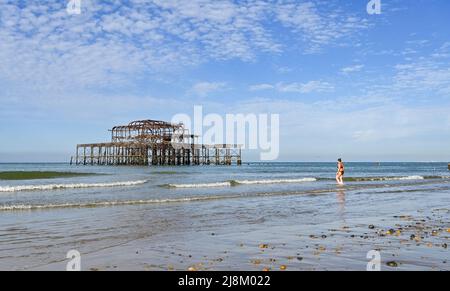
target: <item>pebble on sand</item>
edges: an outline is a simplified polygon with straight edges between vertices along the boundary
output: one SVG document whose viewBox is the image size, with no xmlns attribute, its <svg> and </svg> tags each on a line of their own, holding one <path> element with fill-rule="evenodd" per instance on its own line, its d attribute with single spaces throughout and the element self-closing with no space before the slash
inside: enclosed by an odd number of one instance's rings
<svg viewBox="0 0 450 291">
<path fill-rule="evenodd" d="M 391 262 L 387 262 L 386 265 L 390 267 L 398 267 L 398 263 L 394 261 L 389 261 Z"/>
<path fill-rule="evenodd" d="M 373 225 L 369 225 L 369 229 L 374 229 L 376 227 Z"/>
<path fill-rule="evenodd" d="M 198 270 L 194 267 L 192 266 L 188 268 L 188 271 L 196 271 Z"/>
<path fill-rule="evenodd" d="M 260 244 L 259 247 L 261 249 L 267 249 L 268 248 L 268 244 Z"/>
<path fill-rule="evenodd" d="M 261 263 L 261 261 L 256 259 L 254 260 L 251 261 L 251 262 L 256 265 L 262 264 Z"/>
<path fill-rule="evenodd" d="M 285 270 L 288 268 L 284 265 L 281 265 L 280 268 L 280 270 Z"/>
</svg>

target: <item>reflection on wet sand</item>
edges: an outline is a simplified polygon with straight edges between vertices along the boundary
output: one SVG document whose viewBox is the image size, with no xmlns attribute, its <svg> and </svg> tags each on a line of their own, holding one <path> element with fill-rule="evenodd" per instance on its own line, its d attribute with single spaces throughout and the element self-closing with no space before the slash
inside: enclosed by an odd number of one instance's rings
<svg viewBox="0 0 450 291">
<path fill-rule="evenodd" d="M 337 198 L 339 205 L 339 213 L 341 216 L 345 214 L 345 208 L 346 198 L 346 194 L 344 189 L 341 188 L 337 190 Z"/>
</svg>

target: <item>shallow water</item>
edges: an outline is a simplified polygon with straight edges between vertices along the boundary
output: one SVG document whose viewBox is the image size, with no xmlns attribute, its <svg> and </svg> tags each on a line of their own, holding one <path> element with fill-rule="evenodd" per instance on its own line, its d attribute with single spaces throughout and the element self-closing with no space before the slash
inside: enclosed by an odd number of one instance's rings
<svg viewBox="0 0 450 291">
<path fill-rule="evenodd" d="M 45 180 L 21 181 L 0 181 L 0 269 L 65 269 L 67 251 L 75 248 L 81 252 L 83 269 L 184 270 L 191 266 L 200 269 L 260 270 L 265 267 L 277 270 L 282 263 L 290 270 L 365 270 L 367 262 L 366 253 L 373 249 L 380 249 L 383 261 L 394 260 L 400 264 L 397 268 L 384 268 L 404 270 L 448 269 L 448 250 L 442 246 L 449 241 L 450 176 L 446 163 L 346 163 L 346 176 L 356 178 L 342 187 L 336 186 L 333 180 L 336 167 L 334 163 L 253 163 L 237 167 L 200 166 L 196 167 L 78 167 L 59 164 L 1 164 L 0 171 L 27 170 L 71 171 L 101 173 L 105 175 Z M 403 229 L 399 236 L 379 236 L 389 228 Z M 410 241 L 410 234 L 419 234 L 424 237 L 419 241 Z M 261 243 L 270 245 L 266 250 L 258 248 Z M 432 230 L 438 231 L 439 235 L 431 235 Z M 367 228 L 372 223 L 375 229 Z"/>
</svg>

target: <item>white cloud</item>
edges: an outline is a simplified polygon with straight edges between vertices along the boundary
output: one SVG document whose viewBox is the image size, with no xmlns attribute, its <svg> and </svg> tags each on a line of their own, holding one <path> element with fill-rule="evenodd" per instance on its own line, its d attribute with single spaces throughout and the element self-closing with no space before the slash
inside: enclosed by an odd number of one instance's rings
<svg viewBox="0 0 450 291">
<path fill-rule="evenodd" d="M 286 83 L 280 82 L 274 85 L 270 84 L 259 84 L 250 86 L 249 89 L 251 91 L 275 90 L 281 93 L 295 93 L 306 94 L 316 92 L 320 93 L 321 92 L 329 92 L 334 90 L 334 86 L 328 82 L 318 81 L 308 81 L 310 82 L 302 83 L 296 82 L 290 83 Z"/>
<path fill-rule="evenodd" d="M 194 84 L 190 91 L 191 92 L 199 96 L 204 97 L 210 94 L 211 93 L 226 89 L 226 83 L 222 82 L 200 82 L 195 84 Z"/>
<path fill-rule="evenodd" d="M 305 94 L 315 92 L 329 92 L 334 90 L 334 86 L 327 82 L 319 81 L 308 81 L 310 82 L 302 83 L 279 83 L 275 86 L 279 92 L 288 93 L 300 93 Z"/>
<path fill-rule="evenodd" d="M 347 74 L 361 71 L 364 67 L 364 65 L 352 65 L 354 66 L 350 66 L 342 68 L 341 71 L 343 74 Z"/>
<path fill-rule="evenodd" d="M 436 92 L 442 94 L 450 94 L 450 67 L 439 67 L 439 65 L 432 63 L 420 63 L 414 63 L 396 66 L 397 72 L 394 79 L 396 89 L 401 90 L 407 90 L 424 91 L 429 93 Z"/>
<path fill-rule="evenodd" d="M 364 91 L 373 95 L 381 95 L 403 100 L 408 100 L 412 102 L 422 102 L 428 100 L 435 99 L 437 103 L 439 98 L 442 100 L 448 99 L 450 92 L 450 45 L 445 44 L 417 58 L 409 58 L 400 63 L 395 64 L 391 67 L 392 73 L 386 68 L 386 73 L 367 80 L 364 86 Z"/>
<path fill-rule="evenodd" d="M 416 106 L 384 98 L 371 98 L 371 96 L 360 96 L 348 98 L 340 98 L 326 102 L 319 101 L 310 103 L 302 101 L 281 99 L 260 99 L 248 100 L 237 105 L 235 109 L 244 112 L 279 113 L 282 124 L 281 133 L 281 154 L 289 153 L 291 160 L 305 159 L 310 160 L 317 155 L 323 159 L 336 158 L 337 155 L 352 159 L 360 157 L 366 161 L 375 159 L 412 160 L 426 159 L 430 157 L 442 159 L 442 154 L 450 141 L 450 120 L 447 113 L 450 109 L 450 104 L 445 104 L 430 106 Z M 427 147 L 427 151 L 422 150 Z"/>
<path fill-rule="evenodd" d="M 283 25 L 285 34 L 301 41 L 306 51 L 311 52 L 310 48 L 318 49 L 366 28 L 364 21 L 350 17 L 348 13 L 338 13 L 326 10 L 311 2 L 249 0 L 237 3 L 230 0 L 213 1 L 201 0 L 156 0 L 150 1 L 134 0 L 124 3 L 113 1 L 82 1 L 82 13 L 78 15 L 68 15 L 65 8 L 66 1 L 53 0 L 47 1 L 30 0 L 19 4 L 14 1 L 0 1 L 0 78 L 20 87 L 24 83 L 31 90 L 62 91 L 80 88 L 84 89 L 124 85 L 149 74 L 159 75 L 165 72 L 214 60 L 225 60 L 236 59 L 244 61 L 254 61 L 261 53 L 279 54 L 284 48 L 278 35 L 273 35 L 273 25 Z M 327 11 L 331 16 L 325 18 Z"/>
<path fill-rule="evenodd" d="M 328 8 L 329 3 L 325 2 L 315 2 L 309 1 L 305 2 L 293 1 L 286 1 L 276 7 L 276 17 L 283 25 L 292 29 L 298 33 L 302 40 L 306 41 L 307 45 L 305 48 L 306 52 L 313 53 L 320 51 L 326 45 L 333 44 L 341 40 L 346 37 L 350 37 L 361 30 L 367 29 L 369 26 L 367 19 L 360 18 L 352 15 L 349 15 L 343 11 L 329 11 Z"/>
<path fill-rule="evenodd" d="M 249 87 L 250 92 L 251 91 L 255 91 L 270 90 L 275 88 L 275 86 L 271 84 L 255 84 L 257 85 L 253 85 Z"/>
</svg>

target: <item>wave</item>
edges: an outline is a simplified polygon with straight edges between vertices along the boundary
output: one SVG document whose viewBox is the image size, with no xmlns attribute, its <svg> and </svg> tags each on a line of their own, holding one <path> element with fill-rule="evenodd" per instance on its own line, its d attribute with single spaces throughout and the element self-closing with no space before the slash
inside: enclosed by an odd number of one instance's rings
<svg viewBox="0 0 450 291">
<path fill-rule="evenodd" d="M 232 186 L 232 183 L 229 181 L 225 182 L 218 182 L 210 183 L 192 184 L 168 184 L 167 186 L 170 188 L 203 188 L 222 187 L 227 187 Z"/>
<path fill-rule="evenodd" d="M 249 185 L 262 184 L 276 184 L 291 183 L 295 183 L 314 182 L 318 180 L 315 178 L 298 178 L 296 179 L 277 179 L 257 180 L 234 180 L 233 182 L 237 184 Z"/>
<path fill-rule="evenodd" d="M 148 180 L 140 180 L 138 181 L 112 182 L 110 183 L 90 183 L 68 184 L 58 184 L 36 185 L 30 185 L 8 186 L 0 186 L 0 192 L 8 192 L 31 191 L 42 191 L 64 189 L 89 188 L 115 187 L 132 186 L 144 184 L 148 182 Z"/>
<path fill-rule="evenodd" d="M 195 197 L 178 198 L 170 199 L 137 200 L 113 201 L 101 201 L 97 202 L 77 203 L 49 204 L 38 205 L 26 204 L 4 205 L 0 206 L 0 211 L 7 211 L 30 210 L 52 209 L 65 208 L 84 208 L 107 207 L 116 206 L 139 205 L 153 204 L 172 203 L 190 202 L 227 199 L 231 199 L 235 198 L 246 197 L 242 195 L 230 195 L 226 196 L 217 196 Z"/>
<path fill-rule="evenodd" d="M 413 176 L 405 176 L 397 177 L 393 176 L 381 177 L 352 177 L 344 178 L 344 181 L 353 182 L 359 182 L 378 181 L 398 181 L 415 180 L 419 180 L 432 179 L 429 177 L 427 177 L 415 175 Z"/>
<path fill-rule="evenodd" d="M 199 184 L 171 184 L 165 185 L 171 188 L 203 188 L 224 187 L 228 187 L 242 185 L 272 184 L 291 183 L 296 183 L 313 182 L 318 180 L 315 178 L 299 178 L 295 179 L 278 179 L 256 180 L 233 180 L 222 182 L 203 183 Z"/>
<path fill-rule="evenodd" d="M 146 200 L 100 201 L 72 203 L 50 204 L 20 204 L 0 205 L 0 211 L 16 211 L 57 209 L 66 208 L 88 208 L 107 207 L 122 206 L 145 205 L 153 204 L 174 203 L 197 202 L 203 202 L 215 200 L 220 200 L 244 198 L 269 197 L 280 196 L 305 195 L 320 195 L 328 193 L 334 193 L 343 189 L 347 191 L 375 189 L 384 189 L 385 185 L 380 183 L 381 184 L 360 184 L 346 185 L 345 188 L 339 188 L 329 187 L 321 189 L 308 190 L 304 191 L 286 191 L 251 193 L 244 193 L 223 195 L 207 196 L 186 197 L 167 199 L 154 199 Z M 372 194 L 387 193 L 404 193 L 414 191 L 431 191 L 448 190 L 448 187 L 444 187 L 439 189 L 410 189 L 376 192 Z M 410 186 L 406 183 L 399 186 Z M 427 182 L 423 182 L 425 186 Z"/>
</svg>

